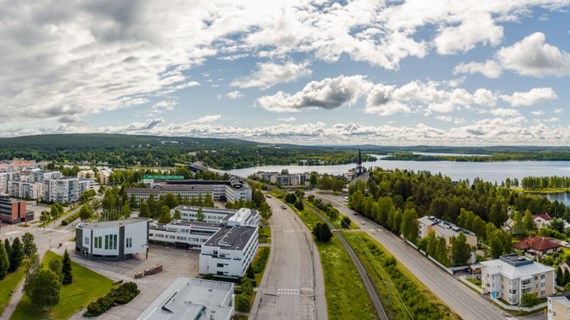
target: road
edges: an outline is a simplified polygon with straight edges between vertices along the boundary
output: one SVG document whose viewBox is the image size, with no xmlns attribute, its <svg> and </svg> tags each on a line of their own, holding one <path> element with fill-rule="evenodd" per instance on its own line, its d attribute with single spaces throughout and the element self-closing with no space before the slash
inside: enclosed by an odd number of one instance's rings
<svg viewBox="0 0 570 320">
<path fill-rule="evenodd" d="M 282 202 L 274 198 L 267 198 L 267 203 L 271 206 L 273 213 L 271 220 L 272 234 L 270 259 L 256 296 L 249 318 L 266 320 L 279 319 L 304 319 L 327 320 L 328 318 L 324 286 L 324 277 L 318 252 L 310 233 L 302 222 L 290 208 L 281 209 Z"/>
<path fill-rule="evenodd" d="M 354 211 L 345 207 L 346 203 L 342 197 L 328 194 L 311 193 L 324 200 L 331 202 L 339 211 L 361 227 L 368 234 L 380 243 L 403 265 L 407 268 L 436 295 L 463 319 L 468 320 L 500 320 L 510 316 L 505 312 L 494 306 L 491 302 L 487 301 L 454 278 L 442 270 L 414 249 L 408 245 L 400 238 L 374 222 L 359 215 L 354 215 Z M 363 220 L 366 224 L 362 225 Z"/>
</svg>

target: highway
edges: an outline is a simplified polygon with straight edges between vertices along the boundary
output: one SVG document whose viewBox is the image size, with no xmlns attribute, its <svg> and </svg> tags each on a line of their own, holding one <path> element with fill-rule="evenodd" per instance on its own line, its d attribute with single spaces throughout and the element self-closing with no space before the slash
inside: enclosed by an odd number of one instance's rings
<svg viewBox="0 0 570 320">
<path fill-rule="evenodd" d="M 403 265 L 407 268 L 436 295 L 463 319 L 468 320 L 498 320 L 510 317 L 507 313 L 494 306 L 491 302 L 487 301 L 454 278 L 442 270 L 417 251 L 408 245 L 400 238 L 374 222 L 359 215 L 354 215 L 354 211 L 346 207 L 346 203 L 342 197 L 328 194 L 313 193 L 315 196 L 332 203 L 339 211 L 361 227 L 365 232 L 380 243 Z M 361 224 L 364 220 L 365 224 Z"/>
<path fill-rule="evenodd" d="M 275 319 L 305 319 L 324 320 L 328 319 L 324 285 L 324 277 L 318 251 L 309 231 L 292 210 L 287 207 L 283 210 L 280 201 L 274 198 L 267 198 L 267 203 L 272 207 L 273 213 L 271 220 L 272 234 L 270 258 L 265 273 L 258 290 L 250 315 L 250 319 L 270 320 Z"/>
</svg>

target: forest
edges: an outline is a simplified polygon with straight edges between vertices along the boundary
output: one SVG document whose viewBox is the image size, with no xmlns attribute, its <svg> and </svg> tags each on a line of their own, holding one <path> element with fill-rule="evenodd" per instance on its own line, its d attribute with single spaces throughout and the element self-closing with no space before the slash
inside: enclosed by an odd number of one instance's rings
<svg viewBox="0 0 570 320">
<path fill-rule="evenodd" d="M 483 154 L 479 155 L 472 155 L 466 156 L 461 154 L 453 155 L 435 155 L 415 154 L 412 152 L 393 152 L 382 160 L 395 160 L 418 161 L 446 161 L 469 162 L 489 162 L 512 161 L 570 161 L 570 151 L 566 150 L 550 150 L 546 151 L 542 150 L 536 151 L 536 150 L 524 152 L 522 150 L 506 153 L 495 153 L 491 152 L 487 155 Z"/>
<path fill-rule="evenodd" d="M 530 214 L 549 213 L 551 216 L 567 220 L 570 212 L 564 204 L 557 201 L 551 202 L 543 197 L 525 194 L 478 179 L 472 181 L 453 181 L 448 177 L 424 171 L 416 172 L 401 170 L 390 171 L 377 168 L 370 173 L 370 178 L 367 183 L 360 181 L 349 187 L 350 205 L 354 210 L 377 222 L 393 232 L 401 235 L 413 242 L 417 242 L 417 228 L 414 220 L 425 215 L 431 215 L 451 222 L 476 233 L 482 243 L 486 243 L 493 258 L 511 251 L 511 235 L 500 229 L 510 216 L 517 217 Z M 437 253 L 436 259 L 447 265 L 453 265 L 453 258 L 443 253 L 436 242 L 428 239 L 418 243 L 429 252 Z"/>
<path fill-rule="evenodd" d="M 264 165 L 283 165 L 296 164 L 303 165 L 326 164 L 344 164 L 356 162 L 357 149 L 339 150 L 332 148 L 286 145 L 274 145 L 234 139 L 144 136 L 112 134 L 61 134 L 57 135 L 40 135 L 0 139 L 0 159 L 8 160 L 19 158 L 40 161 L 52 161 L 58 164 L 107 164 L 113 167 L 125 167 L 138 165 L 146 167 L 172 167 L 178 164 L 187 164 L 201 160 L 205 165 L 225 170 Z M 365 154 L 362 160 L 370 161 L 376 158 Z"/>
</svg>

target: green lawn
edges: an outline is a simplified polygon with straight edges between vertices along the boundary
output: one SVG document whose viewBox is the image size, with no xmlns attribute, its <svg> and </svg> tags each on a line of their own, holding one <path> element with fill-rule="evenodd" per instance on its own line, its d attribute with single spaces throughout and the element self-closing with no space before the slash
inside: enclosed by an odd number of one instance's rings
<svg viewBox="0 0 570 320">
<path fill-rule="evenodd" d="M 111 290 L 113 281 L 74 262 L 72 262 L 73 284 L 62 286 L 60 293 L 60 303 L 48 312 L 40 310 L 31 304 L 28 298 L 24 296 L 17 306 L 15 311 L 11 318 L 17 320 L 46 319 L 67 319 L 88 305 L 88 303 L 106 294 Z M 49 265 L 49 261 L 55 258 L 62 258 L 49 250 L 44 257 L 43 264 L 45 266 Z"/>
<path fill-rule="evenodd" d="M 257 285 L 258 287 L 261 283 L 261 280 L 263 276 L 265 269 L 269 259 L 270 251 L 270 247 L 259 247 L 255 257 L 254 258 L 252 262 L 252 267 L 255 273 L 255 277 Z"/>
<path fill-rule="evenodd" d="M 363 232 L 344 232 L 343 234 L 357 255 L 375 284 L 378 290 L 380 297 L 387 309 L 388 316 L 392 319 L 407 319 L 412 318 L 416 315 L 422 315 L 422 319 L 432 319 L 436 320 L 451 319 L 460 319 L 457 315 L 436 296 L 406 268 L 398 263 L 396 259 L 383 247 L 376 241 Z M 389 298 L 392 303 L 387 303 Z"/>
<path fill-rule="evenodd" d="M 16 290 L 18 285 L 25 275 L 25 271 L 24 267 L 20 267 L 18 270 L 12 273 L 8 273 L 4 279 L 0 281 L 0 314 L 1 316 L 5 309 L 8 305 L 12 295 L 11 292 Z"/>
<path fill-rule="evenodd" d="M 268 226 L 263 226 L 259 228 L 259 243 L 271 243 L 271 228 Z"/>
<path fill-rule="evenodd" d="M 329 243 L 316 242 L 320 257 L 325 279 L 325 293 L 327 302 L 328 314 L 329 319 L 376 319 L 376 314 L 368 294 L 352 260 L 336 236 L 334 236 Z M 307 206 L 300 212 L 291 205 L 289 205 L 297 214 L 310 230 L 318 223 L 323 223 L 322 219 Z"/>
</svg>

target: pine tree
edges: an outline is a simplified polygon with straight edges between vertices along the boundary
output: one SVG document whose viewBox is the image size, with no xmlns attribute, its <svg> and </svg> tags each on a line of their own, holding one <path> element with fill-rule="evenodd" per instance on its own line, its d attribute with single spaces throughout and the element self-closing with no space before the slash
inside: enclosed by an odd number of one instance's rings
<svg viewBox="0 0 570 320">
<path fill-rule="evenodd" d="M 560 266 L 558 266 L 556 273 L 556 281 L 559 286 L 565 286 L 564 277 L 563 271 L 562 270 Z"/>
<path fill-rule="evenodd" d="M 64 254 L 62 268 L 62 275 L 63 277 L 62 282 L 64 285 L 71 284 L 73 279 L 72 268 L 72 266 L 70 256 L 67 250 L 68 249 L 66 249 Z"/>
<path fill-rule="evenodd" d="M 0 280 L 1 280 L 5 277 L 8 272 L 10 266 L 9 257 L 5 249 L 5 248 L 4 244 L 0 242 Z"/>
<path fill-rule="evenodd" d="M 24 257 L 24 253 L 23 246 L 19 238 L 15 238 L 12 244 L 12 246 L 10 256 L 10 267 L 8 271 L 13 272 L 17 270 L 21 264 Z"/>
</svg>

